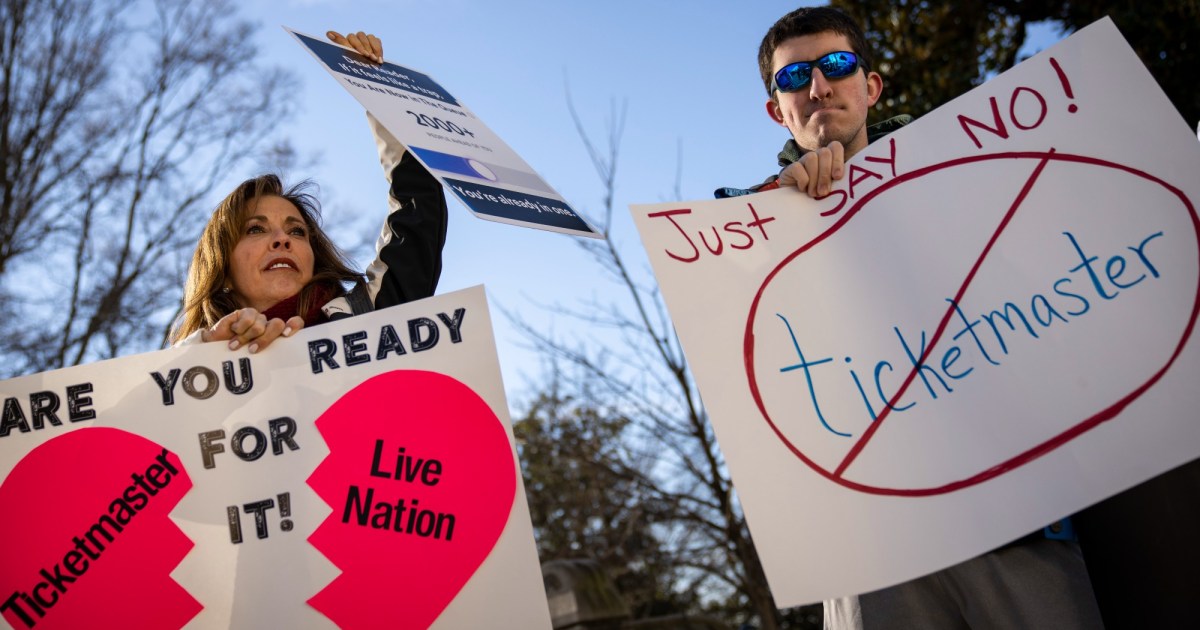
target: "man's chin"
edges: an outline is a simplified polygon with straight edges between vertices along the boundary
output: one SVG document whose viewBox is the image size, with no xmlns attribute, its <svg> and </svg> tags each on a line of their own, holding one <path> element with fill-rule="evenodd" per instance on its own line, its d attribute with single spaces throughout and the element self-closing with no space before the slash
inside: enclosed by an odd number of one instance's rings
<svg viewBox="0 0 1200 630">
<path fill-rule="evenodd" d="M 842 135 L 838 134 L 837 130 L 829 129 L 821 129 L 816 133 L 817 146 L 822 147 L 826 147 L 835 141 L 840 142 L 844 145 L 845 143 Z"/>
<path fill-rule="evenodd" d="M 812 136 L 815 140 L 816 147 L 826 147 L 835 141 L 841 143 L 844 149 L 850 150 L 854 144 L 859 132 L 858 130 L 852 133 L 843 128 L 837 127 L 830 125 L 822 125 L 816 129 Z"/>
</svg>

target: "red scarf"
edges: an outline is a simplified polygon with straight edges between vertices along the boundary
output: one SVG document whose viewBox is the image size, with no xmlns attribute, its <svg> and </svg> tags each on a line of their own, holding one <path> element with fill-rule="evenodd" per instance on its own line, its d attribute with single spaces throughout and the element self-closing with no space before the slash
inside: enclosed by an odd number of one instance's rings
<svg viewBox="0 0 1200 630">
<path fill-rule="evenodd" d="M 294 295 L 274 305 L 263 312 L 268 321 L 277 318 L 285 321 L 296 315 L 300 315 L 307 326 L 328 322 L 328 318 L 321 309 L 333 296 L 333 291 L 324 285 L 316 285 L 312 292 L 313 298 L 312 305 L 306 313 L 299 313 L 299 294 Z"/>
</svg>

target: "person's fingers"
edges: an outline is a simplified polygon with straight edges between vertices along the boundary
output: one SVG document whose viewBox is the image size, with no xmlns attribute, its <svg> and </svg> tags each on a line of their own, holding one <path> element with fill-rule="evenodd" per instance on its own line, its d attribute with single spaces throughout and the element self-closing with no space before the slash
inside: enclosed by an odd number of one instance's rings
<svg viewBox="0 0 1200 630">
<path fill-rule="evenodd" d="M 335 31 L 329 30 L 326 34 L 327 38 L 336 43 L 351 48 L 366 57 L 378 63 L 382 63 L 383 57 L 382 41 L 373 34 L 368 34 L 362 31 L 349 33 L 345 36 Z"/>
<path fill-rule="evenodd" d="M 780 172 L 777 179 L 777 183 L 781 188 L 795 185 L 795 179 L 793 175 L 793 168 L 794 164 L 790 164 Z"/>
<path fill-rule="evenodd" d="M 285 322 L 281 319 L 275 318 L 266 322 L 264 327 L 262 333 L 251 341 L 248 347 L 249 354 L 252 354 L 264 350 L 277 338 L 282 334 L 286 327 Z"/>
<path fill-rule="evenodd" d="M 202 330 L 201 335 L 202 342 L 227 341 L 230 351 L 248 345 L 250 353 L 255 353 L 263 350 L 279 337 L 287 337 L 304 328 L 305 322 L 300 316 L 294 316 L 285 321 L 278 318 L 268 320 L 265 315 L 250 307 L 232 312 L 221 319 L 210 329 Z"/>
<path fill-rule="evenodd" d="M 282 333 L 282 336 L 287 337 L 302 329 L 305 324 L 304 320 L 299 316 L 293 316 L 287 320 L 285 327 Z"/>
<path fill-rule="evenodd" d="M 798 163 L 805 172 L 806 176 L 805 184 L 803 190 L 811 197 L 815 197 L 818 181 L 820 156 L 818 152 L 814 151 L 805 154 Z"/>
<path fill-rule="evenodd" d="M 327 38 L 336 43 L 345 46 L 349 46 L 349 43 L 346 37 L 335 31 L 329 30 L 331 31 L 327 31 Z"/>
<path fill-rule="evenodd" d="M 304 320 L 298 316 L 293 316 L 286 321 L 276 318 L 268 321 L 262 334 L 251 342 L 248 349 L 252 355 L 265 349 L 280 337 L 288 337 L 304 327 Z"/>
<path fill-rule="evenodd" d="M 795 170 L 795 164 L 793 163 L 784 168 L 779 174 L 777 181 L 780 187 L 794 186 L 796 182 L 794 174 Z"/>
<path fill-rule="evenodd" d="M 828 146 L 832 153 L 832 162 L 831 175 L 833 180 L 839 180 L 843 177 L 844 167 L 844 146 L 838 141 L 833 141 Z"/>
<path fill-rule="evenodd" d="M 375 47 L 371 41 L 372 36 L 360 30 L 359 32 L 349 35 L 348 39 L 356 51 L 370 59 L 377 62 L 381 61 L 381 57 L 377 53 Z"/>
<path fill-rule="evenodd" d="M 831 183 L 831 173 L 833 158 L 833 152 L 827 147 L 822 147 L 816 152 L 817 171 L 814 180 L 814 190 L 812 194 L 813 197 L 820 197 L 826 195 L 829 191 Z"/>
<path fill-rule="evenodd" d="M 376 36 L 370 33 L 367 37 L 372 51 L 375 55 L 376 61 L 381 62 L 383 61 L 383 49 L 381 40 Z"/>
<path fill-rule="evenodd" d="M 234 312 L 238 313 L 238 317 L 231 323 L 230 327 L 231 337 L 241 335 L 254 324 L 255 317 L 259 314 L 257 310 L 251 307 L 247 307 Z"/>
<path fill-rule="evenodd" d="M 805 167 L 799 162 L 794 162 L 784 169 L 780 174 L 778 182 L 781 187 L 785 187 L 794 186 L 801 191 L 805 191 L 807 187 L 809 179 Z"/>
<path fill-rule="evenodd" d="M 267 317 L 263 313 L 258 313 L 253 319 L 253 324 L 239 336 L 242 339 L 243 345 L 263 335 L 265 331 L 268 321 Z"/>
<path fill-rule="evenodd" d="M 232 330 L 233 325 L 237 322 L 241 315 L 241 311 L 235 311 L 220 319 L 212 328 L 201 333 L 202 342 L 227 341 L 235 336 Z"/>
<path fill-rule="evenodd" d="M 261 336 L 265 331 L 267 324 L 267 317 L 261 313 L 254 311 L 254 317 L 247 317 L 243 315 L 235 326 L 235 330 L 240 328 L 240 331 L 234 339 L 229 344 L 230 349 L 234 350 Z"/>
</svg>

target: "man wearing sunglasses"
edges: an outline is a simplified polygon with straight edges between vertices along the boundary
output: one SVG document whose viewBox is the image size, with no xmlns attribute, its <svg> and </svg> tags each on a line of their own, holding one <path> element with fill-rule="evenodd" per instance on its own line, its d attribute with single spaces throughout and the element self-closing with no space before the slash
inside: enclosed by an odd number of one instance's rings
<svg viewBox="0 0 1200 630">
<path fill-rule="evenodd" d="M 792 134 L 778 157 L 782 172 L 749 189 L 725 188 L 715 191 L 718 197 L 736 196 L 791 185 L 812 196 L 824 196 L 843 175 L 844 162 L 873 142 L 912 120 L 905 115 L 868 127 L 868 110 L 880 97 L 884 88 L 882 76 L 871 70 L 870 52 L 861 28 L 846 15 L 830 7 L 799 8 L 780 19 L 765 35 L 759 53 L 759 67 L 769 97 L 765 105 L 769 116 Z M 1078 545 L 1063 534 L 1059 523 L 983 555 L 924 577 L 874 592 L 825 602 L 825 628 L 863 630 L 920 628 L 924 629 L 1039 628 L 1074 629 L 1101 628 L 1102 622 Z"/>
<path fill-rule="evenodd" d="M 873 141 L 903 126 L 913 119 L 904 114 L 872 126 L 867 126 L 867 111 L 882 95 L 883 81 L 878 73 L 871 71 L 870 51 L 860 28 L 849 18 L 835 9 L 824 7 L 799 9 L 781 18 L 765 37 L 759 51 L 759 67 L 768 95 L 766 110 L 771 119 L 789 130 L 792 136 L 778 156 L 782 172 L 749 189 L 723 188 L 716 191 L 716 196 L 722 198 L 793 185 L 813 196 L 821 196 L 829 192 L 833 181 L 842 179 L 844 162 Z"/>
</svg>

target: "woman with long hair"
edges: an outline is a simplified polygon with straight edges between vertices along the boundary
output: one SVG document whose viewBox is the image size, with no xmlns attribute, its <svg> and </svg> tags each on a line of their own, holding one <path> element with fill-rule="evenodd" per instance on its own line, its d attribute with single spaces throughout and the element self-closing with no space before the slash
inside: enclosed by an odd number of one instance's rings
<svg viewBox="0 0 1200 630">
<path fill-rule="evenodd" d="M 189 268 L 182 311 L 169 338 L 173 344 L 226 341 L 232 350 L 248 345 L 251 353 L 263 350 L 279 336 L 288 337 L 300 328 L 433 295 L 441 269 L 441 252 L 446 236 L 446 204 L 441 185 L 375 118 L 367 114 L 389 182 L 389 214 L 376 245 L 376 257 L 363 274 L 356 271 L 348 259 L 321 228 L 318 202 L 308 191 L 308 182 L 287 188 L 276 175 L 263 175 L 242 182 L 217 206 L 202 233 Z M 372 62 L 382 62 L 382 45 L 377 37 L 360 32 L 345 37 L 331 30 L 327 36 L 334 42 L 351 48 Z"/>
</svg>

